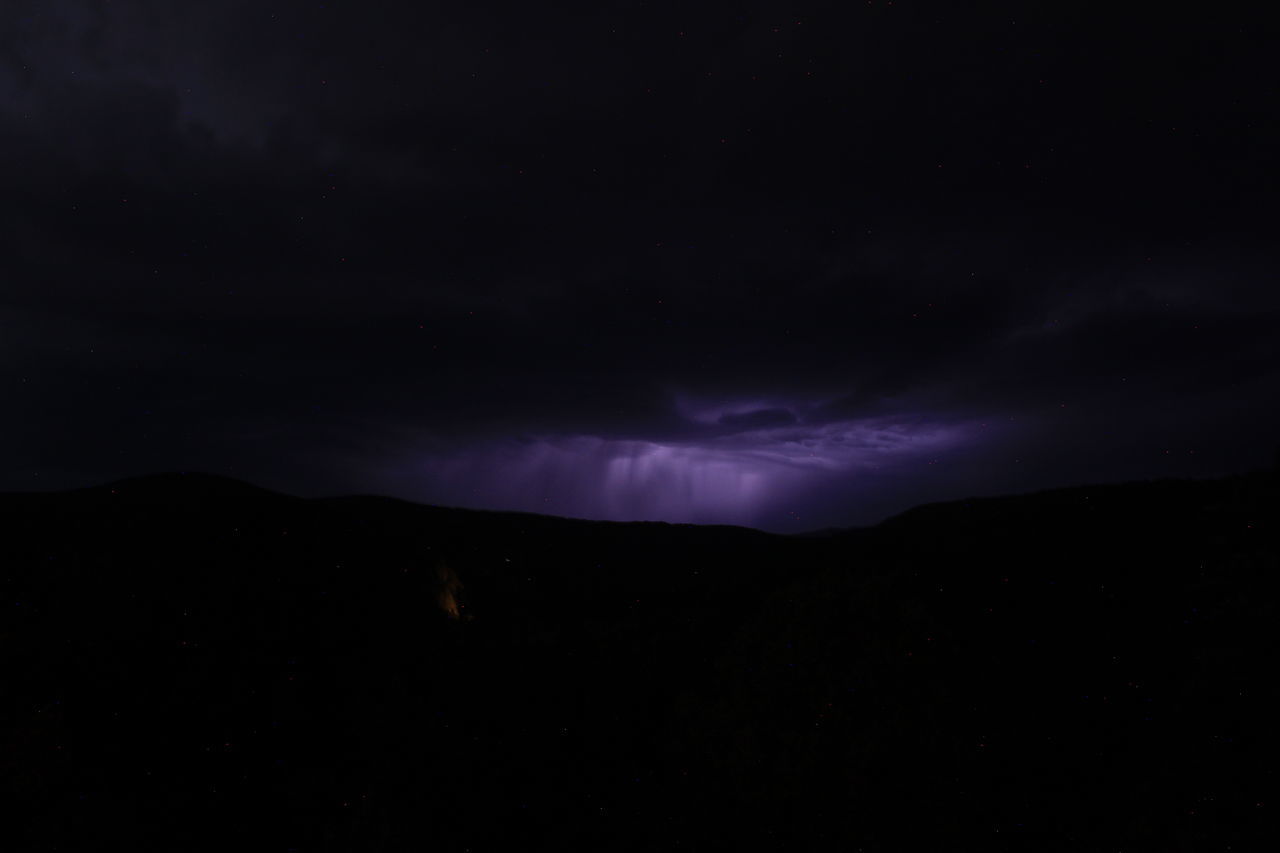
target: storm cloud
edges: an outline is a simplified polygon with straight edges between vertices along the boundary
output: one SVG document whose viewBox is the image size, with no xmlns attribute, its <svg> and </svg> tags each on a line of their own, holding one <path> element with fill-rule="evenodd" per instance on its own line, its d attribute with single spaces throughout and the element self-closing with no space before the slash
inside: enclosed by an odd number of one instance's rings
<svg viewBox="0 0 1280 853">
<path fill-rule="evenodd" d="M 652 4 L 436 7 L 391 2 L 162 4 L 17 1 L 0 10 L 0 141 L 8 171 L 0 218 L 7 237 L 0 302 L 0 377 L 6 400 L 0 488 L 72 487 L 155 470 L 205 469 L 307 494 L 379 490 L 431 502 L 598 517 L 733 522 L 783 529 L 864 523 L 921 500 L 1102 479 L 1218 474 L 1268 461 L 1277 431 L 1276 289 L 1271 285 L 1275 122 L 1261 36 L 1233 22 L 1107 12 L 992 3 L 981 13 L 926 6 Z"/>
</svg>

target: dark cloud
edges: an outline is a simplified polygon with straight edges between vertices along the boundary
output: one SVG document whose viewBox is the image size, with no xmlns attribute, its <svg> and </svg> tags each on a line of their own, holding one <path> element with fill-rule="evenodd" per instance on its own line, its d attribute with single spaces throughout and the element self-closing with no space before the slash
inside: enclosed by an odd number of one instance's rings
<svg viewBox="0 0 1280 853">
<path fill-rule="evenodd" d="M 1269 458 L 1277 387 L 1271 242 L 1276 125 L 1266 41 L 1257 29 L 1225 15 L 1164 11 L 1158 20 L 1092 4 L 986 4 L 962 12 L 945 4 L 697 4 L 465 5 L 446 8 L 394 2 L 161 4 L 16 1 L 0 10 L 0 147 L 9 170 L 0 216 L 8 240 L 0 301 L 0 374 L 9 402 L 2 485 L 75 484 L 159 468 L 204 467 L 295 490 L 389 490 L 444 502 L 729 519 L 779 526 L 867 519 L 887 507 L 951 493 L 1099 478 L 1218 472 Z M 724 495 L 769 493 L 748 508 Z"/>
<path fill-rule="evenodd" d="M 780 408 L 771 408 L 739 413 L 734 412 L 722 414 L 718 420 L 719 424 L 739 430 L 760 429 L 782 426 L 788 426 L 796 423 L 796 419 L 793 413 L 786 409 Z"/>
</svg>

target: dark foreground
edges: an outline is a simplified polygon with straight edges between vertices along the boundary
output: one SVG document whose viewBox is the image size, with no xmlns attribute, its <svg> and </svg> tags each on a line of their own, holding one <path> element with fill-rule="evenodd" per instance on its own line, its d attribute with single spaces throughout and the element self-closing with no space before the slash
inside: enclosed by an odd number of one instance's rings
<svg viewBox="0 0 1280 853">
<path fill-rule="evenodd" d="M 1280 482 L 1272 475 L 1075 489 L 923 507 L 869 530 L 809 538 L 776 537 L 744 529 L 597 523 L 429 508 L 375 497 L 304 501 L 213 477 L 169 475 L 62 494 L 0 495 L 0 712 L 3 794 L 15 811 L 0 840 L 4 850 L 480 851 L 484 850 L 1243 851 L 1260 849 L 1276 825 L 1275 599 Z"/>
</svg>

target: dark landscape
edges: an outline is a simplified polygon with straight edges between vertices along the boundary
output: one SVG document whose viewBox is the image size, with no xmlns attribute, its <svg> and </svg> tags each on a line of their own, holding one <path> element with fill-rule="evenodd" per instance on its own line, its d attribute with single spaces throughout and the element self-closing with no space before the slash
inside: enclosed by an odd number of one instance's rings
<svg viewBox="0 0 1280 853">
<path fill-rule="evenodd" d="M 37 850 L 584 850 L 1257 850 L 1274 828 L 1276 570 L 1280 479 L 1273 473 L 1074 488 L 922 506 L 870 528 L 789 537 L 732 527 L 600 522 L 432 507 L 379 497 L 301 499 L 194 472 L 147 477 L 67 492 L 1 494 L 4 794 L 16 811 L 5 831 L 10 849 Z"/>
<path fill-rule="evenodd" d="M 0 0 L 0 792 L 0 851 L 307 853 L 745 851 L 860 853 L 1251 853 L 1277 847 L 1277 601 L 1280 443 L 1280 36 L 1261 4 L 1127 4 L 1094 0 L 562 0 Z"/>
</svg>

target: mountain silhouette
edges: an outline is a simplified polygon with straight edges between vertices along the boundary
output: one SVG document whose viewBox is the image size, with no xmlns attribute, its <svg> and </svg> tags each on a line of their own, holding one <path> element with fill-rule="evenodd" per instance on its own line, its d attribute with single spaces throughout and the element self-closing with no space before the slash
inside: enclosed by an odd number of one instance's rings
<svg viewBox="0 0 1280 853">
<path fill-rule="evenodd" d="M 380 496 L 302 499 L 195 472 L 152 476 L 59 493 L 0 494 L 4 789 L 19 818 L 7 826 L 7 849 L 260 850 L 994 850 L 1254 850 L 1273 820 L 1278 476 L 1272 473 L 1218 479 L 1094 486 L 922 506 L 869 528 L 790 537 L 731 527 L 602 522 L 424 506 Z"/>
</svg>

